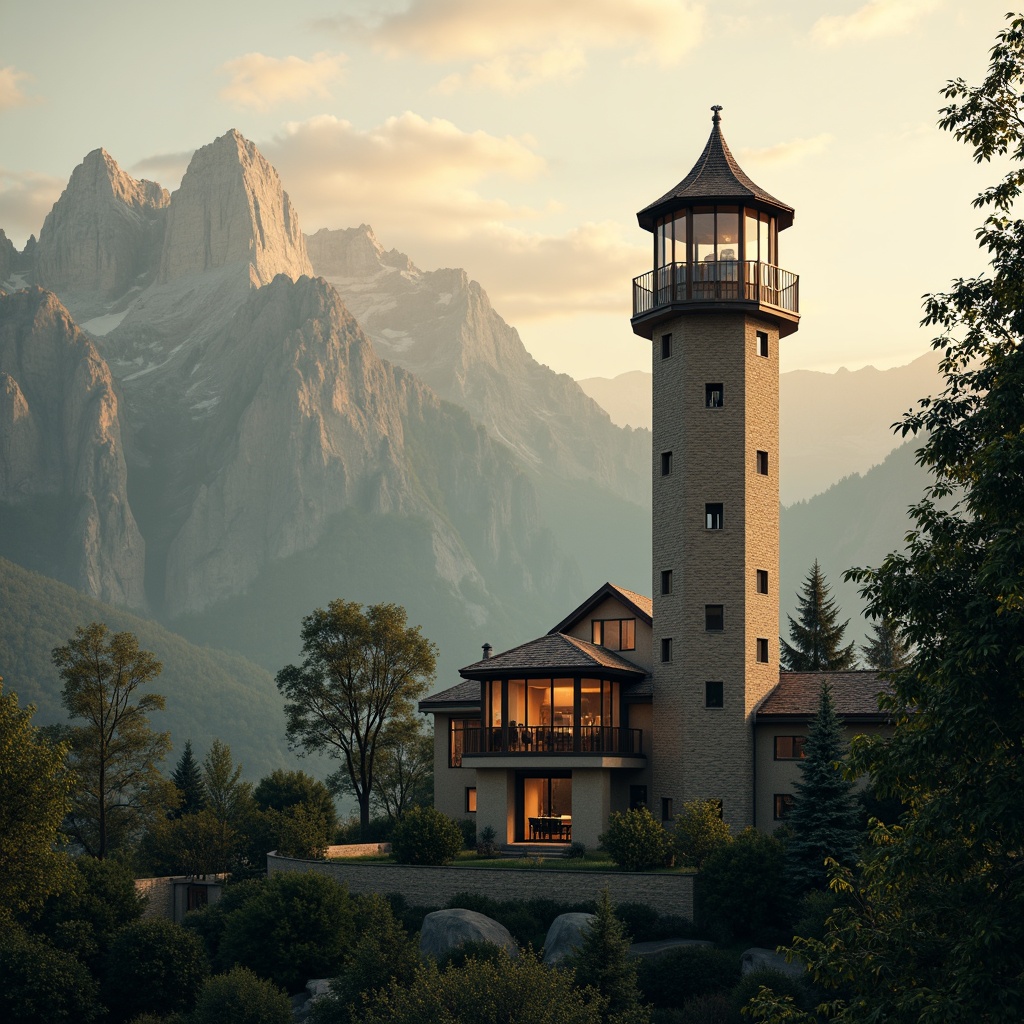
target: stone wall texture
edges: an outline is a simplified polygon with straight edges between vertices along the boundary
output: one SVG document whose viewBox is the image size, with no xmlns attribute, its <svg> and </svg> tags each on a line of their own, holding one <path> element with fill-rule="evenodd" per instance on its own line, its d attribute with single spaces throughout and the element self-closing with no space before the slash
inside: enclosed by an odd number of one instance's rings
<svg viewBox="0 0 1024 1024">
<path fill-rule="evenodd" d="M 563 871 L 540 868 L 516 871 L 506 869 L 426 867 L 374 863 L 307 861 L 268 854 L 267 865 L 268 875 L 285 871 L 314 872 L 327 875 L 346 885 L 351 893 L 401 893 L 410 905 L 435 907 L 447 903 L 458 893 L 467 892 L 490 896 L 496 899 L 524 899 L 545 898 L 568 902 L 594 900 L 606 887 L 614 904 L 633 901 L 650 905 L 662 913 L 693 919 L 693 876 L 676 874 Z"/>
</svg>

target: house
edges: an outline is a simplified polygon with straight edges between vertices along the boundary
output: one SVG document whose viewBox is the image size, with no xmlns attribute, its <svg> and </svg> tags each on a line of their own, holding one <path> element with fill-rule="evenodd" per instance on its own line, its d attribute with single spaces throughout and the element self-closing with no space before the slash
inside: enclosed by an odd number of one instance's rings
<svg viewBox="0 0 1024 1024">
<path fill-rule="evenodd" d="M 634 279 L 632 331 L 650 344 L 653 381 L 651 599 L 607 583 L 543 636 L 493 656 L 485 644 L 483 658 L 461 670 L 463 682 L 419 703 L 435 720 L 435 805 L 453 816 L 475 815 L 478 827 L 493 826 L 500 842 L 581 842 L 595 846 L 611 812 L 643 804 L 668 822 L 684 801 L 713 798 L 730 826 L 772 828 L 788 809 L 807 726 L 817 707 L 822 674 L 779 674 L 779 343 L 799 328 L 799 278 L 779 265 L 779 234 L 793 224 L 794 210 L 755 184 L 740 168 L 722 136 L 720 107 L 715 106 L 707 145 L 683 181 L 638 213 L 638 224 L 653 235 L 652 269 Z M 833 676 L 839 714 L 857 729 L 882 727 L 874 698 L 879 686 L 875 673 L 838 673 Z"/>
</svg>

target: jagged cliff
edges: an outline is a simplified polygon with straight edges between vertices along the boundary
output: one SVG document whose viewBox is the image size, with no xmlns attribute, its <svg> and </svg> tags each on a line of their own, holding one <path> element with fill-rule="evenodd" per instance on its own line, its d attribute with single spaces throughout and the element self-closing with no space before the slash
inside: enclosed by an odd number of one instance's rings
<svg viewBox="0 0 1024 1024">
<path fill-rule="evenodd" d="M 4 231 L 0 228 L 0 287 L 12 277 L 18 260 L 18 252 Z"/>
<path fill-rule="evenodd" d="M 4 554 L 74 585 L 91 596 L 120 606 L 141 607 L 144 603 L 144 544 L 129 505 L 118 401 L 109 368 L 54 295 L 38 287 L 0 296 L 0 539 Z"/>
</svg>

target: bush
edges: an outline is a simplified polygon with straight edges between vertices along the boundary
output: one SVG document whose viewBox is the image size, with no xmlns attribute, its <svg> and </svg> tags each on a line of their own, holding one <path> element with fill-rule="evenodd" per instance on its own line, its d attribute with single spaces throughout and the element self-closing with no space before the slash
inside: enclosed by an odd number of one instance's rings
<svg viewBox="0 0 1024 1024">
<path fill-rule="evenodd" d="M 740 980 L 741 972 L 739 957 L 735 952 L 707 947 L 693 946 L 674 949 L 655 957 L 644 958 L 641 962 L 638 984 L 644 999 L 661 1008 L 681 1007 L 687 1000 L 710 995 L 727 995 Z"/>
<path fill-rule="evenodd" d="M 712 800 L 697 800 L 684 803 L 682 812 L 675 817 L 673 841 L 679 862 L 700 868 L 713 851 L 732 841 L 731 828 L 722 820 L 720 803 Z"/>
<path fill-rule="evenodd" d="M 433 807 L 416 807 L 409 810 L 395 827 L 392 839 L 392 848 L 396 861 L 403 864 L 422 865 L 441 865 L 451 863 L 462 848 L 463 839 L 461 831 L 454 820 Z"/>
<path fill-rule="evenodd" d="M 586 857 L 587 847 L 582 841 L 574 840 L 570 844 L 563 855 L 569 859 L 582 859 Z"/>
<path fill-rule="evenodd" d="M 209 961 L 201 939 L 192 931 L 163 918 L 149 918 L 134 922 L 117 933 L 106 956 L 103 983 L 103 998 L 113 1021 L 126 1021 L 142 1013 L 166 1014 L 190 1010 L 209 973 Z"/>
<path fill-rule="evenodd" d="M 645 806 L 623 812 L 614 812 L 610 815 L 608 831 L 599 836 L 599 840 L 618 866 L 627 871 L 640 871 L 663 866 L 669 853 L 670 846 L 668 833 Z"/>
<path fill-rule="evenodd" d="M 786 880 L 784 847 L 772 836 L 748 827 L 733 842 L 711 853 L 696 881 L 697 922 L 702 932 L 721 942 L 729 942 L 738 937 L 751 940 L 754 945 L 772 947 L 791 938 L 791 908 Z"/>
<path fill-rule="evenodd" d="M 493 858 L 497 856 L 499 851 L 494 828 L 490 826 L 486 826 L 479 834 L 479 838 L 476 844 L 476 850 L 479 857 L 486 858 Z"/>
<path fill-rule="evenodd" d="M 471 960 L 495 964 L 501 963 L 503 957 L 507 955 L 503 947 L 491 942 L 480 940 L 470 940 L 448 950 L 437 958 L 438 969 L 443 972 L 451 968 L 461 969 Z"/>
<path fill-rule="evenodd" d="M 470 818 L 462 818 L 457 820 L 457 823 L 463 836 L 463 849 L 474 849 L 477 845 L 477 829 L 475 820 Z"/>
<path fill-rule="evenodd" d="M 761 987 L 765 986 L 782 996 L 791 995 L 797 1008 L 808 1013 L 814 1009 L 815 1000 L 809 985 L 801 980 L 769 968 L 762 968 L 746 974 L 735 987 L 730 997 L 730 1012 L 728 1024 L 750 1024 L 750 1019 L 742 1015 L 742 1009 L 758 992 Z"/>
<path fill-rule="evenodd" d="M 189 1024 L 291 1024 L 292 1010 L 290 1001 L 285 993 L 271 982 L 261 978 L 245 967 L 235 967 L 230 972 L 209 979 L 201 990 L 194 1010 L 189 1019 Z"/>
</svg>

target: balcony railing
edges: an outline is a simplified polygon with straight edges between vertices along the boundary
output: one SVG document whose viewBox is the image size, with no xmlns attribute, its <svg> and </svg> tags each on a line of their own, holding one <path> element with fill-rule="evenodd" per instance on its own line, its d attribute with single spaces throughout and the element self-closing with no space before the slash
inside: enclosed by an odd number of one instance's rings
<svg viewBox="0 0 1024 1024">
<path fill-rule="evenodd" d="M 452 761 L 461 763 L 461 755 L 484 754 L 528 754 L 574 753 L 642 756 L 642 730 L 619 727 L 580 725 L 576 726 L 514 726 L 492 728 L 473 726 L 453 729 L 452 742 Z"/>
<path fill-rule="evenodd" d="M 728 302 L 748 302 L 780 309 L 793 314 L 799 313 L 799 279 L 797 275 L 772 265 L 760 262 L 719 261 L 694 263 L 672 263 L 638 276 L 633 281 L 633 317 L 673 304 Z"/>
</svg>

